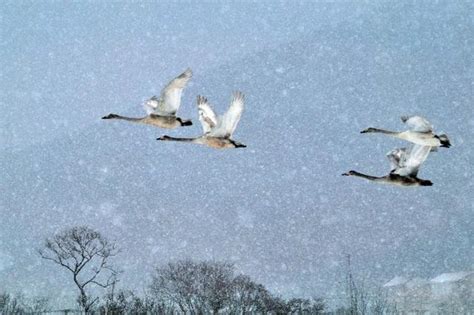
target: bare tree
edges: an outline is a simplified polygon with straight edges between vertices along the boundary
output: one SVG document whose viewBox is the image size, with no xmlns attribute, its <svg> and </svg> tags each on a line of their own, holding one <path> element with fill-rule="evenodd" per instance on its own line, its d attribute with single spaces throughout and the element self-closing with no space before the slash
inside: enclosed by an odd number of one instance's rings
<svg viewBox="0 0 474 315">
<path fill-rule="evenodd" d="M 218 312 L 229 304 L 231 294 L 234 275 L 234 267 L 231 263 L 215 262 L 201 262 L 199 265 L 200 286 L 199 294 L 201 301 L 204 301 L 209 307 L 213 314 L 217 314 Z"/>
<path fill-rule="evenodd" d="M 13 296 L 7 293 L 0 293 L 0 314 L 20 314 L 25 311 L 24 310 L 22 306 L 22 298 Z"/>
<path fill-rule="evenodd" d="M 266 314 L 289 314 L 290 310 L 286 301 L 280 297 L 274 296 L 270 294 L 264 297 L 264 308 L 258 311 L 257 313 Z"/>
<path fill-rule="evenodd" d="M 150 291 L 155 301 L 155 305 L 160 307 L 163 313 L 196 314 L 216 314 L 220 313 L 231 314 L 316 314 L 323 314 L 325 307 L 323 299 L 293 299 L 288 302 L 281 298 L 273 295 L 262 285 L 254 282 L 247 275 L 235 275 L 234 265 L 223 262 L 194 262 L 190 260 L 171 262 L 164 266 L 157 267 L 153 276 Z"/>
<path fill-rule="evenodd" d="M 384 290 L 380 287 L 373 292 L 371 300 L 371 313 L 375 315 L 381 315 L 386 314 L 389 310 L 389 305 L 387 297 L 387 293 L 383 291 Z"/>
<path fill-rule="evenodd" d="M 289 312 L 292 314 L 301 314 L 308 309 L 310 304 L 309 300 L 301 298 L 293 298 L 289 300 L 288 299 L 287 304 L 289 308 Z"/>
<path fill-rule="evenodd" d="M 197 268 L 194 262 L 188 260 L 184 261 L 179 261 L 175 263 L 169 263 L 162 267 L 157 267 L 151 283 L 150 288 L 154 298 L 159 304 L 168 305 L 170 309 L 178 311 L 182 313 L 197 313 L 196 307 L 198 287 L 194 274 Z"/>
<path fill-rule="evenodd" d="M 38 314 L 46 312 L 49 310 L 49 299 L 45 297 L 40 297 L 26 298 L 23 294 L 19 293 L 15 295 L 13 295 L 6 293 L 0 293 L 0 314 Z"/>
<path fill-rule="evenodd" d="M 270 295 L 263 285 L 255 283 L 251 280 L 249 276 L 243 275 L 239 275 L 234 278 L 232 285 L 231 312 L 238 314 L 244 314 L 255 313 L 259 310 L 263 310 L 265 307 L 265 298 Z"/>
<path fill-rule="evenodd" d="M 49 260 L 63 267 L 72 273 L 74 283 L 80 291 L 78 301 L 86 314 L 91 312 L 92 306 L 97 302 L 98 298 L 92 298 L 86 289 L 92 285 L 104 288 L 110 287 L 117 282 L 117 272 L 109 263 L 110 258 L 116 255 L 118 251 L 115 244 L 110 242 L 98 232 L 86 226 L 78 226 L 63 231 L 45 240 L 44 248 L 39 249 L 39 253 L 43 259 Z"/>
<path fill-rule="evenodd" d="M 101 315 L 107 315 L 130 314 L 136 315 L 159 314 L 168 314 L 173 313 L 168 310 L 156 304 L 146 295 L 144 297 L 140 297 L 130 290 L 118 290 L 118 292 L 114 292 L 114 289 L 109 289 L 110 291 L 106 294 L 102 304 L 97 308 L 98 312 L 97 313 Z"/>
<path fill-rule="evenodd" d="M 359 304 L 357 290 L 354 280 L 352 272 L 351 262 L 351 258 L 350 254 L 346 254 L 347 262 L 347 271 L 346 280 L 347 290 L 347 294 L 349 298 L 349 306 L 350 314 L 353 315 L 357 315 L 359 312 L 358 308 Z"/>
<path fill-rule="evenodd" d="M 150 288 L 157 302 L 162 305 L 167 305 L 178 312 L 199 314 L 210 313 L 217 313 L 229 304 L 229 300 L 231 295 L 234 268 L 232 264 L 217 262 L 195 262 L 188 260 L 169 263 L 163 267 L 156 268 Z"/>
<path fill-rule="evenodd" d="M 309 314 L 316 315 L 323 314 L 325 308 L 325 304 L 323 299 L 319 298 L 308 299 L 300 298 L 293 298 L 288 300 L 287 304 L 290 314 Z"/>
</svg>

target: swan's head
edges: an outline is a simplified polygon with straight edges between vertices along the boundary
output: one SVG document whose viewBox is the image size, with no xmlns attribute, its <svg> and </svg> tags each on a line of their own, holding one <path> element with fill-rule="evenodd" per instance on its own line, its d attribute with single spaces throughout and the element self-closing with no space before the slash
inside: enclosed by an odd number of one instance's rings
<svg viewBox="0 0 474 315">
<path fill-rule="evenodd" d="M 351 170 L 347 172 L 342 174 L 342 176 L 348 176 L 355 175 L 356 173 L 356 171 L 352 170 Z"/>
<path fill-rule="evenodd" d="M 163 136 L 162 136 L 156 139 L 156 140 L 165 141 L 169 140 L 172 138 L 166 135 L 165 135 Z"/>
<path fill-rule="evenodd" d="M 374 128 L 371 127 L 367 128 L 361 131 L 360 133 L 367 133 L 374 132 L 377 130 Z"/>
<path fill-rule="evenodd" d="M 103 117 L 101 118 L 103 119 L 113 119 L 118 117 L 118 115 L 116 114 L 112 114 L 112 113 L 108 115 Z"/>
<path fill-rule="evenodd" d="M 435 136 L 440 140 L 441 146 L 442 147 L 444 147 L 449 148 L 451 145 L 450 141 L 449 140 L 449 139 L 446 134 L 442 134 L 438 136 Z"/>
</svg>

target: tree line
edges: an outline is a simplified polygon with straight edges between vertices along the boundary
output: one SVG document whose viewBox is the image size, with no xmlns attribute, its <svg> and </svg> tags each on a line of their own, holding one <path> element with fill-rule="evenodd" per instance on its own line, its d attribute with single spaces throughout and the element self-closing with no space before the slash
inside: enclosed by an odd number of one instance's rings
<svg viewBox="0 0 474 315">
<path fill-rule="evenodd" d="M 70 275 L 72 284 L 77 290 L 77 300 L 78 310 L 60 310 L 64 313 L 71 314 L 78 311 L 83 314 L 217 314 L 323 314 L 326 306 L 322 298 L 300 298 L 284 299 L 273 294 L 261 284 L 255 282 L 247 275 L 237 274 L 234 265 L 226 262 L 182 260 L 172 262 L 156 267 L 145 294 L 139 295 L 130 290 L 116 289 L 121 271 L 111 261 L 120 252 L 116 244 L 110 241 L 99 232 L 87 226 L 75 226 L 45 239 L 44 244 L 37 250 L 40 257 L 55 264 Z M 0 292 L 0 314 L 37 314 L 59 312 L 51 307 L 47 298 L 29 300 L 20 295 L 14 295 Z M 104 292 L 102 296 L 94 296 L 92 289 L 103 288 Z"/>
<path fill-rule="evenodd" d="M 234 265 L 228 262 L 183 260 L 175 261 L 156 267 L 145 291 L 139 295 L 130 290 L 118 289 L 117 285 L 121 272 L 113 263 L 113 259 L 120 251 L 117 244 L 109 240 L 99 232 L 87 226 L 76 226 L 62 231 L 45 239 L 38 251 L 40 257 L 55 264 L 70 275 L 70 282 L 77 290 L 77 309 L 69 310 L 58 310 L 51 307 L 48 298 L 42 297 L 29 299 L 20 294 L 14 295 L 0 291 L 0 315 L 13 314 L 43 314 L 47 313 L 116 315 L 121 314 L 241 314 L 336 314 L 340 315 L 389 314 L 390 310 L 386 297 L 381 290 L 371 292 L 360 283 L 356 283 L 352 274 L 349 255 L 346 279 L 346 305 L 332 312 L 328 312 L 326 301 L 321 298 L 295 298 L 287 299 L 274 295 L 263 285 L 256 282 L 246 275 L 237 273 Z M 98 288 L 103 290 L 102 295 L 97 296 Z"/>
</svg>

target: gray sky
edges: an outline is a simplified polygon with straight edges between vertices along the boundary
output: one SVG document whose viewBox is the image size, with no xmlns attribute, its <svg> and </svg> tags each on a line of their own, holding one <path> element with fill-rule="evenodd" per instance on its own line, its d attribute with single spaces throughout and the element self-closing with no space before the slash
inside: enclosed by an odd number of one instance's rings
<svg viewBox="0 0 474 315">
<path fill-rule="evenodd" d="M 229 260 L 240 270 L 279 294 L 309 296 L 336 292 L 344 271 L 344 253 L 352 254 L 356 273 L 374 283 L 382 283 L 397 275 L 432 277 L 442 272 L 473 269 L 473 139 L 472 50 L 471 3 L 455 1 L 436 4 L 399 4 L 271 2 L 260 4 L 249 2 L 151 4 L 147 3 L 0 3 L 1 27 L 1 125 L 0 284 L 9 291 L 21 290 L 29 294 L 75 295 L 66 272 L 39 258 L 35 251 L 45 237 L 72 225 L 88 224 L 117 242 L 124 251 L 115 261 L 124 271 L 122 278 L 129 288 L 143 290 L 154 265 L 181 258 Z M 380 176 L 389 171 L 384 153 L 407 143 L 375 135 L 359 135 L 359 131 L 369 126 L 402 129 L 399 115 L 420 114 L 431 120 L 438 132 L 447 132 L 454 146 L 430 155 L 419 176 L 434 181 L 434 187 L 408 189 L 377 185 L 339 175 L 350 168 Z M 226 109 L 232 91 L 238 89 L 246 93 L 246 110 L 233 138 L 247 144 L 247 149 L 219 151 L 197 146 L 156 142 L 159 135 L 192 136 L 201 133 L 195 103 L 196 94 L 205 94 L 220 113 Z M 180 116 L 193 119 L 194 126 L 171 131 L 99 119 L 110 112 L 139 116 L 143 114 L 142 101 L 159 92 L 168 81 L 189 66 L 195 75 L 184 93 Z"/>
</svg>

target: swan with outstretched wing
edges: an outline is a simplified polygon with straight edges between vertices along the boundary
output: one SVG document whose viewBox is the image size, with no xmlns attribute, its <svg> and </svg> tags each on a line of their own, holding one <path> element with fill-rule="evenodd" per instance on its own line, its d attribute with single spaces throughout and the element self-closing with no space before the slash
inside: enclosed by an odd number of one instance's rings
<svg viewBox="0 0 474 315">
<path fill-rule="evenodd" d="M 203 130 L 203 135 L 195 138 L 183 138 L 171 137 L 166 135 L 159 138 L 156 140 L 169 141 L 176 141 L 200 144 L 215 148 L 242 148 L 247 146 L 232 139 L 232 136 L 236 128 L 244 109 L 244 93 L 237 91 L 232 94 L 231 103 L 227 111 L 221 116 L 217 116 L 207 99 L 202 96 L 198 96 L 197 101 L 199 117 Z"/>
<path fill-rule="evenodd" d="M 424 118 L 419 116 L 402 116 L 401 119 L 409 128 L 410 130 L 399 132 L 391 131 L 383 129 L 370 127 L 360 132 L 363 133 L 381 133 L 390 136 L 398 138 L 420 145 L 424 146 L 437 147 L 444 147 L 449 148 L 451 144 L 447 135 L 443 134 L 438 135 L 433 132 L 433 127 L 431 123 Z"/>
<path fill-rule="evenodd" d="M 409 150 L 402 148 L 395 149 L 387 153 L 387 157 L 390 163 L 390 172 L 388 175 L 379 177 L 365 174 L 352 170 L 341 175 L 348 176 L 354 176 L 363 178 L 372 181 L 380 183 L 385 183 L 402 186 L 433 186 L 432 181 L 421 179 L 417 177 L 420 166 L 424 163 L 433 147 L 414 144 Z"/>
<path fill-rule="evenodd" d="M 415 144 L 411 147 L 409 153 L 405 153 L 397 167 L 390 172 L 402 176 L 404 176 L 416 178 L 418 174 L 419 169 L 426 160 L 428 156 L 431 151 L 431 147 L 427 146 L 423 146 Z"/>
<path fill-rule="evenodd" d="M 168 83 L 166 87 L 161 92 L 160 97 L 154 96 L 144 102 L 144 106 L 147 116 L 139 118 L 128 117 L 115 114 L 110 114 L 106 116 L 102 117 L 102 119 L 117 119 L 124 120 L 136 123 L 147 124 L 162 128 L 173 129 L 182 126 L 188 126 L 192 125 L 192 120 L 185 120 L 176 116 L 176 114 L 181 104 L 181 100 L 183 91 L 192 76 L 192 71 L 188 67 L 188 69 Z"/>
</svg>

